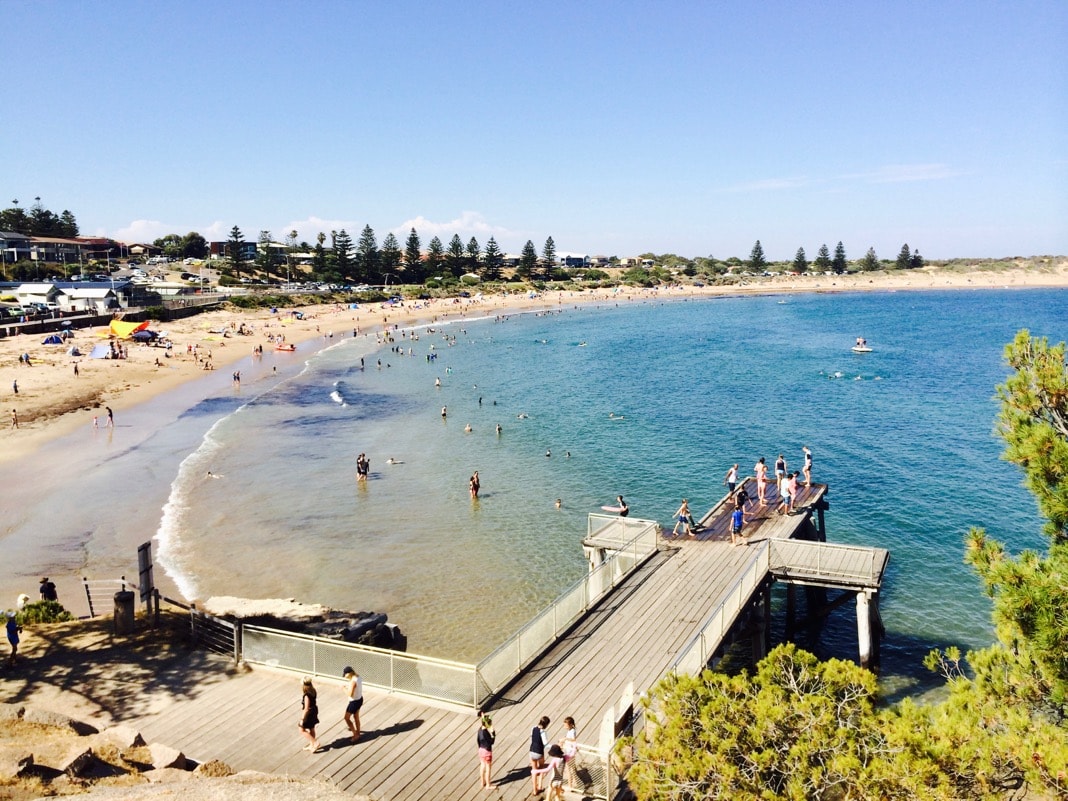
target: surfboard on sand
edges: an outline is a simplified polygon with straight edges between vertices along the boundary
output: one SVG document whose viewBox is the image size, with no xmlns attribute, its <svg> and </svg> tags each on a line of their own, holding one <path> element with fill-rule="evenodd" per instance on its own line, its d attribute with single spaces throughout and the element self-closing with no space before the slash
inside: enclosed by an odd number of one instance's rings
<svg viewBox="0 0 1068 801">
<path fill-rule="evenodd" d="M 612 513 L 619 513 L 623 511 L 625 507 L 618 506 L 604 505 L 600 507 L 604 511 Z"/>
</svg>

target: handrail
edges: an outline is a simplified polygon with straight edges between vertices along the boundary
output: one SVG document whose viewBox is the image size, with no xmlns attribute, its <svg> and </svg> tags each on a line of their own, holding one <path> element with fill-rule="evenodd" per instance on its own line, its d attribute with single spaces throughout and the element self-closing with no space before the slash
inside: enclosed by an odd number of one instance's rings
<svg viewBox="0 0 1068 801">
<path fill-rule="evenodd" d="M 773 572 L 780 569 L 805 571 L 817 576 L 822 576 L 856 580 L 874 584 L 877 576 L 877 558 L 886 550 L 862 546 L 833 543 L 816 542 L 801 540 L 771 540 L 772 553 L 769 568 Z M 846 553 L 854 553 L 868 558 L 859 561 L 865 564 L 866 569 L 853 570 L 846 568 L 827 568 L 823 557 L 826 552 L 837 554 Z M 814 568 L 809 564 L 796 564 L 791 559 L 791 552 L 816 552 L 816 563 Z"/>
<path fill-rule="evenodd" d="M 657 551 L 659 526 L 653 521 L 631 520 L 590 514 L 587 531 L 592 531 L 594 520 L 603 518 L 616 522 L 623 520 L 624 529 L 637 527 L 641 530 L 633 537 L 612 548 L 614 554 L 567 588 L 551 603 L 477 664 L 476 671 L 484 693 L 480 695 L 479 703 L 502 687 L 535 659 L 592 606 L 644 563 L 645 559 Z M 506 670 L 495 676 L 494 665 L 502 662 Z"/>
<path fill-rule="evenodd" d="M 697 672 L 707 664 L 709 655 L 715 652 L 738 615 L 748 602 L 753 590 L 761 584 L 769 571 L 770 551 L 770 541 L 764 540 L 749 566 L 727 591 L 720 602 L 707 617 L 699 630 L 684 647 L 669 667 L 667 673 L 677 672 L 684 663 L 688 671 L 690 662 L 696 655 L 700 660 L 697 664 Z M 733 604 L 734 608 L 732 612 L 727 612 L 728 604 Z M 711 633 L 712 639 L 705 640 Z M 743 588 L 748 588 L 748 592 L 743 592 Z"/>
</svg>

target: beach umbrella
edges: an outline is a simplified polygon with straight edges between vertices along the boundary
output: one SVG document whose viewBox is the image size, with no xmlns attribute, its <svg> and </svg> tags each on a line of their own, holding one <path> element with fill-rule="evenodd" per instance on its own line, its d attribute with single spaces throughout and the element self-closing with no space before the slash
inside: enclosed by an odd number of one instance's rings
<svg viewBox="0 0 1068 801">
<path fill-rule="evenodd" d="M 133 332 L 132 337 L 134 340 L 144 342 L 151 341 L 157 338 L 157 334 L 155 332 L 147 330 Z"/>
</svg>

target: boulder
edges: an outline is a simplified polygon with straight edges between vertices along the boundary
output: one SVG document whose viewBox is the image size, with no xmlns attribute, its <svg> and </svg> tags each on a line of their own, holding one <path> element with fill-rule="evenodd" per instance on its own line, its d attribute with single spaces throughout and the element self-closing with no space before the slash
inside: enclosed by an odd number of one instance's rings
<svg viewBox="0 0 1068 801">
<path fill-rule="evenodd" d="M 25 710 L 25 706 L 8 703 L 2 703 L 0 706 L 0 721 L 15 721 L 23 718 Z"/>
<path fill-rule="evenodd" d="M 186 769 L 186 758 L 182 752 L 169 746 L 159 743 L 153 743 L 148 746 L 151 756 L 151 761 L 152 767 L 156 770 L 167 768 L 176 768 L 182 770 Z"/>
<path fill-rule="evenodd" d="M 25 710 L 22 718 L 25 722 L 40 725 L 69 730 L 83 736 L 96 733 L 97 729 L 90 724 L 78 721 L 66 715 L 46 710 L 30 707 Z"/>
<path fill-rule="evenodd" d="M 109 726 L 97 735 L 97 741 L 108 743 L 123 751 L 132 748 L 147 745 L 139 731 L 131 727 L 123 725 Z"/>
<path fill-rule="evenodd" d="M 95 758 L 92 748 L 87 747 L 83 745 L 79 745 L 69 752 L 65 758 L 57 766 L 60 771 L 71 777 L 78 777 L 83 775 L 93 763 Z"/>
<path fill-rule="evenodd" d="M 34 757 L 32 752 L 20 747 L 0 748 L 0 780 L 15 779 L 23 776 L 32 770 L 34 766 Z"/>
<path fill-rule="evenodd" d="M 189 780 L 193 776 L 192 772 L 186 770 L 173 767 L 167 767 L 149 771 L 142 775 L 152 784 L 162 784 L 180 782 Z"/>
</svg>

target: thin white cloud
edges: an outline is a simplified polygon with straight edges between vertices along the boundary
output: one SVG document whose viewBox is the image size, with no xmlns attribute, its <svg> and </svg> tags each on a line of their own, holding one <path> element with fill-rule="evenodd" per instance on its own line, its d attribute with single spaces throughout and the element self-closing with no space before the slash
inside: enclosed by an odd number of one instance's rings
<svg viewBox="0 0 1068 801">
<path fill-rule="evenodd" d="M 843 175 L 843 179 L 859 180 L 871 183 L 892 183 L 940 180 L 963 174 L 959 171 L 954 170 L 944 163 L 928 163 L 926 164 L 911 164 L 885 165 L 870 171 Z"/>
<path fill-rule="evenodd" d="M 406 221 L 391 231 L 400 239 L 414 227 L 424 245 L 436 235 L 446 243 L 456 233 L 463 239 L 473 236 L 482 239 L 507 237 L 513 235 L 508 229 L 488 223 L 480 213 L 472 211 L 464 211 L 458 218 L 445 222 L 437 223 L 420 216 Z"/>
<path fill-rule="evenodd" d="M 788 178 L 771 178 L 758 180 L 735 185 L 728 188 L 728 191 L 737 192 L 754 192 L 787 190 L 799 188 L 810 185 L 813 181 L 806 177 L 790 177 Z"/>
</svg>

